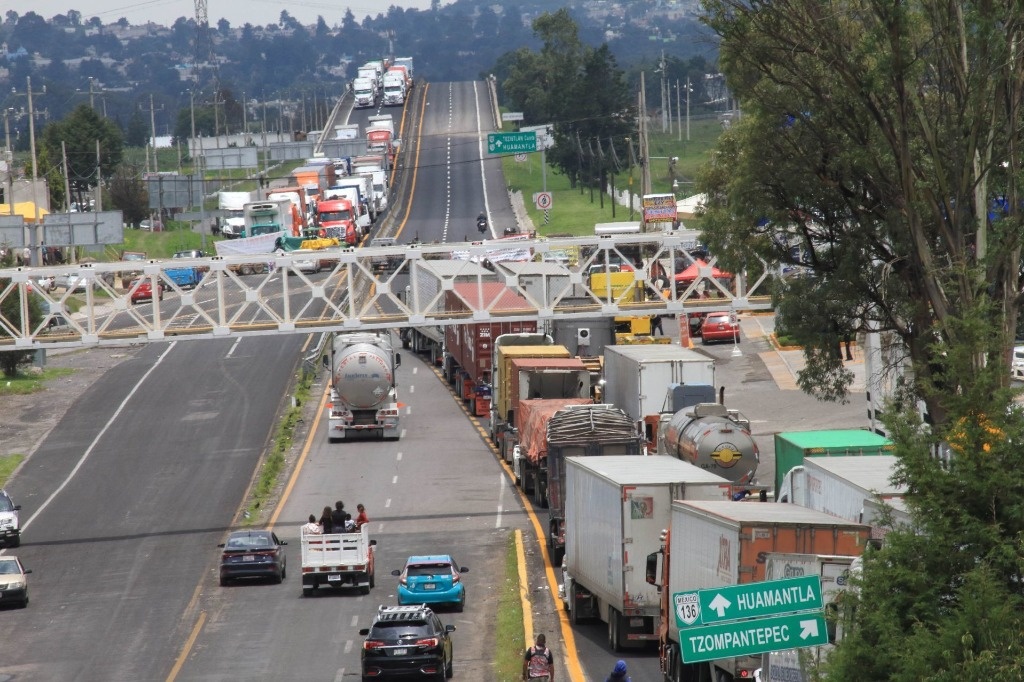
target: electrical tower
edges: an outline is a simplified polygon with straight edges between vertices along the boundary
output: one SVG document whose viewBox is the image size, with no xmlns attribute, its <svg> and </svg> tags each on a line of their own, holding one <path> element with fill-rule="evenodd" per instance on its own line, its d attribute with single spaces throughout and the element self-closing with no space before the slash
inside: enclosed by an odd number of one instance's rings
<svg viewBox="0 0 1024 682">
<path fill-rule="evenodd" d="M 212 91 L 216 95 L 220 91 L 219 70 L 214 51 L 214 45 L 208 21 L 207 0 L 195 0 L 195 16 L 196 24 L 194 80 L 200 91 L 205 83 L 200 83 L 199 70 L 200 64 L 205 62 L 211 70 Z"/>
</svg>

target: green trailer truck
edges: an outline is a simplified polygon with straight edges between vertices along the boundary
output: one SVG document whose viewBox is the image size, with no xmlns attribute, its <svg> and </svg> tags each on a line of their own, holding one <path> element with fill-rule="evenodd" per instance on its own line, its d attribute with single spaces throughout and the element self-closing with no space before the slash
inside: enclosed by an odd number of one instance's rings
<svg viewBox="0 0 1024 682">
<path fill-rule="evenodd" d="M 858 429 L 840 429 L 779 433 L 775 434 L 775 490 L 777 494 L 787 473 L 795 467 L 801 465 L 805 457 L 852 456 L 871 456 L 885 454 L 892 454 L 893 445 L 887 438 L 871 431 Z"/>
</svg>

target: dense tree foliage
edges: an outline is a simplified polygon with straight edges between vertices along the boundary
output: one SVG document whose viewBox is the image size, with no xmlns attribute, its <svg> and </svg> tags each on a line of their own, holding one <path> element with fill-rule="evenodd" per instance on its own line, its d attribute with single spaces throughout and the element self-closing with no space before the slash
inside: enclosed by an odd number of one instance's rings
<svg viewBox="0 0 1024 682">
<path fill-rule="evenodd" d="M 780 290 L 779 322 L 806 347 L 808 365 L 800 384 L 826 398 L 842 399 L 851 379 L 834 350 L 837 338 L 850 331 L 880 331 L 908 354 L 908 388 L 886 410 L 915 523 L 913 532 L 893 532 L 881 551 L 867 555 L 853 623 L 828 673 L 828 679 L 959 680 L 1020 680 L 1024 544 L 1024 479 L 1016 446 L 1024 439 L 1024 417 L 1010 402 L 1008 361 L 1021 300 L 1021 178 L 1024 90 L 1019 6 L 1014 3 L 948 3 L 925 0 L 893 4 L 846 2 L 840 8 L 807 0 L 783 3 L 706 0 L 707 22 L 721 37 L 722 70 L 743 105 L 743 116 L 723 138 L 699 183 L 709 196 L 704 235 L 728 268 L 754 269 L 745 252 L 790 265 L 796 275 Z M 950 458 L 933 456 L 937 443 L 948 443 Z M 923 425 L 917 402 L 925 404 L 931 423 Z"/>
<path fill-rule="evenodd" d="M 504 57 L 498 65 L 496 76 L 505 76 L 501 86 L 511 108 L 522 111 L 528 125 L 554 124 L 554 147 L 548 152 L 547 161 L 568 177 L 574 186 L 582 179 L 593 186 L 604 188 L 608 172 L 622 167 L 620 160 L 628 159 L 628 138 L 635 125 L 635 109 L 629 88 L 607 45 L 591 48 L 580 41 L 578 28 L 566 9 L 545 15 L 534 20 L 534 30 L 543 45 L 537 53 L 524 48 Z"/>
<path fill-rule="evenodd" d="M 51 123 L 45 127 L 42 138 L 42 145 L 54 166 L 64 166 L 60 160 L 66 156 L 66 173 L 73 201 L 82 204 L 90 190 L 101 180 L 97 175 L 97 164 L 102 177 L 109 177 L 121 162 L 123 147 L 123 138 L 120 129 L 111 121 L 102 117 L 87 104 L 82 104 L 69 116 L 62 121 Z M 59 196 L 63 196 L 63 184 L 58 182 Z M 97 144 L 99 148 L 99 157 L 97 160 Z"/>
</svg>

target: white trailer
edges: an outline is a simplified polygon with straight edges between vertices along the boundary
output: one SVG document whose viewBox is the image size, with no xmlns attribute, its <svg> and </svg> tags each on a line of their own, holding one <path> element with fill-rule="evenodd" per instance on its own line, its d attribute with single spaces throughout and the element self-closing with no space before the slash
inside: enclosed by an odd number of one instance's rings
<svg viewBox="0 0 1024 682">
<path fill-rule="evenodd" d="M 891 481 L 897 461 L 894 455 L 880 455 L 872 457 L 861 456 L 806 458 L 804 463 L 788 472 L 779 491 L 779 502 L 788 502 L 860 523 L 868 523 L 872 520 L 877 520 L 875 510 L 867 511 L 865 506 L 870 502 L 902 498 L 906 491 L 905 485 L 894 485 Z"/>
<path fill-rule="evenodd" d="M 376 540 L 369 539 L 368 526 L 364 525 L 359 531 L 348 533 L 316 534 L 302 534 L 301 541 L 302 585 L 304 597 L 321 586 L 358 588 L 362 594 L 369 594 L 370 589 L 375 586 L 374 565 Z"/>
<path fill-rule="evenodd" d="M 658 590 L 645 580 L 646 551 L 658 545 L 662 533 L 670 525 L 672 500 L 729 500 L 730 481 L 675 458 L 656 456 L 647 457 L 610 455 L 596 457 L 566 457 L 565 462 L 565 559 L 562 566 L 563 584 L 560 593 L 573 625 L 587 618 L 596 618 L 608 624 L 608 644 L 614 652 L 628 646 L 641 646 L 657 641 L 660 623 Z"/>
<path fill-rule="evenodd" d="M 839 631 L 843 615 L 838 607 L 840 596 L 848 589 L 851 567 L 856 558 L 847 556 L 782 553 L 767 553 L 765 560 L 765 580 L 776 580 L 813 575 L 820 578 L 822 598 L 830 623 L 835 623 Z M 823 662 L 833 647 L 829 644 L 816 647 L 775 651 L 763 655 L 761 682 L 810 682 L 816 678 L 812 671 L 819 664 Z M 830 640 L 839 638 L 830 635 Z"/>
<path fill-rule="evenodd" d="M 621 408 L 635 421 L 642 422 L 647 442 L 656 448 L 659 416 L 662 412 L 676 413 L 677 409 L 666 399 L 670 386 L 677 384 L 687 387 L 711 387 L 704 391 L 705 398 L 697 402 L 708 402 L 706 393 L 713 393 L 715 384 L 714 361 L 697 351 L 672 344 L 611 345 L 605 348 L 604 376 L 606 380 L 605 400 Z"/>
</svg>

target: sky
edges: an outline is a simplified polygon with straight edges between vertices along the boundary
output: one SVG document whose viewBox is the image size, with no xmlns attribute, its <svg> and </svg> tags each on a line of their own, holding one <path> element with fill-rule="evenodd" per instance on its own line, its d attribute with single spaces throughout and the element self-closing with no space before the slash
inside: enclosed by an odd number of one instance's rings
<svg viewBox="0 0 1024 682">
<path fill-rule="evenodd" d="M 428 9 L 431 0 L 357 0 L 334 2 L 327 0 L 206 0 L 209 24 L 215 27 L 221 18 L 227 19 L 233 27 L 241 27 L 247 22 L 256 25 L 276 24 L 283 9 L 304 25 L 314 24 L 321 15 L 330 27 L 340 23 L 347 8 L 351 9 L 357 21 L 361 22 L 367 15 L 372 16 L 383 13 L 392 5 L 414 9 Z M 115 22 L 123 16 L 133 25 L 150 21 L 167 26 L 172 25 L 179 17 L 192 18 L 195 14 L 195 0 L 38 0 L 21 5 L 17 11 L 21 14 L 32 11 L 48 20 L 58 14 L 65 14 L 71 10 L 79 10 L 84 21 L 96 15 L 105 24 Z M 442 6 L 450 3 L 446 0 L 442 0 Z"/>
</svg>

